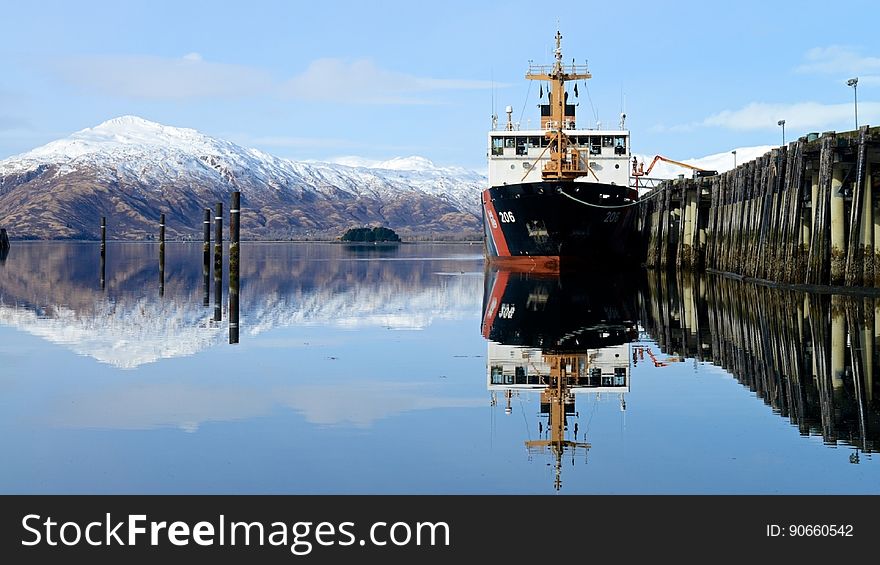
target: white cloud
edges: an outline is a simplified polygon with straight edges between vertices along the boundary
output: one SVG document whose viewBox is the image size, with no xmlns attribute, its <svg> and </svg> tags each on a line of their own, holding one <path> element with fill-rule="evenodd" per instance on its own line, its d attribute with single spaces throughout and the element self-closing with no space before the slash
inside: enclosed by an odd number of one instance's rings
<svg viewBox="0 0 880 565">
<path fill-rule="evenodd" d="M 62 60 L 54 66 L 64 81 L 76 86 L 114 96 L 177 99 L 199 97 L 234 97 L 254 94 L 268 90 L 272 85 L 270 76 L 264 71 L 250 67 L 205 61 L 199 53 L 189 53 L 179 58 L 165 58 L 153 56 L 128 56 L 122 55 L 75 57 Z"/>
<path fill-rule="evenodd" d="M 293 148 L 312 147 L 336 147 L 342 145 L 349 145 L 353 142 L 340 138 L 322 138 L 310 137 L 288 136 L 262 136 L 258 137 L 242 136 L 237 136 L 238 139 L 247 139 L 246 145 L 281 147 Z"/>
<path fill-rule="evenodd" d="M 736 130 L 768 130 L 778 128 L 777 122 L 782 119 L 786 120 L 786 126 L 800 132 L 824 128 L 852 129 L 854 125 L 854 103 L 822 104 L 815 102 L 805 102 L 789 104 L 778 104 L 754 102 L 738 110 L 723 110 L 704 119 L 696 125 L 707 127 L 719 127 Z M 859 102 L 858 108 L 860 124 L 880 122 L 880 102 Z"/>
<path fill-rule="evenodd" d="M 428 93 L 440 90 L 460 90 L 487 89 L 493 86 L 491 81 L 427 78 L 382 69 L 369 59 L 360 59 L 349 61 L 333 58 L 322 58 L 312 62 L 304 72 L 288 81 L 282 90 L 288 95 L 306 100 L 341 101 L 368 104 L 423 104 L 436 102 L 424 96 Z M 496 88 L 505 86 L 495 84 Z"/>
<path fill-rule="evenodd" d="M 200 53 L 192 52 L 177 58 L 136 55 L 112 55 L 73 57 L 64 59 L 53 66 L 63 80 L 78 87 L 114 96 L 175 99 L 203 97 L 234 97 L 268 93 L 307 100 L 371 104 L 432 104 L 441 102 L 429 95 L 438 91 L 501 88 L 508 86 L 489 81 L 424 77 L 382 69 L 369 59 L 346 60 L 331 58 L 324 58 L 313 61 L 304 72 L 286 81 L 274 80 L 267 71 L 254 67 L 206 61 Z"/>
<path fill-rule="evenodd" d="M 805 62 L 796 68 L 795 72 L 804 73 L 839 74 L 851 75 L 880 73 L 880 57 L 861 56 L 854 48 L 836 45 L 825 47 L 819 47 L 811 49 L 804 56 Z"/>
</svg>

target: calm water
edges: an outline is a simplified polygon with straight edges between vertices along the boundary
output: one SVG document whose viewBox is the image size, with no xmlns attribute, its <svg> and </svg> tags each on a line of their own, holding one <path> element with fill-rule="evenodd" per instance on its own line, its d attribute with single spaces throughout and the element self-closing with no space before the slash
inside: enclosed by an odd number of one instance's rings
<svg viewBox="0 0 880 565">
<path fill-rule="evenodd" d="M 879 301 L 785 292 L 718 278 L 677 280 L 637 273 L 612 277 L 600 271 L 549 279 L 485 270 L 479 245 L 415 245 L 381 248 L 318 244 L 242 244 L 238 288 L 238 337 L 227 266 L 219 280 L 203 264 L 202 244 L 168 243 L 161 278 L 157 245 L 108 242 L 103 277 L 98 243 L 16 243 L 0 265 L 0 447 L 5 455 L 0 471 L 1 493 L 405 493 L 574 494 L 597 493 L 880 493 L 880 434 Z"/>
</svg>

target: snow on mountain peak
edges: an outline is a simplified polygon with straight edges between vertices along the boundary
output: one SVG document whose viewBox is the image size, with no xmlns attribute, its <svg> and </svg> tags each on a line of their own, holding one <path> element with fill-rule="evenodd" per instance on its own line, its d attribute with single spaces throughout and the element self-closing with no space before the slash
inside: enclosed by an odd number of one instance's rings
<svg viewBox="0 0 880 565">
<path fill-rule="evenodd" d="M 57 140 L 19 156 L 20 158 L 41 159 L 53 158 L 58 159 L 74 159 L 83 155 L 108 151 L 133 146 L 170 148 L 184 150 L 190 150 L 212 144 L 212 139 L 192 129 L 167 126 L 132 115 L 125 115 L 108 120 L 94 127 L 80 130 L 63 139 Z"/>
<path fill-rule="evenodd" d="M 74 134 L 74 136 L 85 136 L 90 134 L 97 136 L 123 136 L 127 138 L 139 137 L 145 139 L 160 140 L 165 136 L 183 137 L 190 138 L 203 136 L 193 129 L 187 128 L 180 128 L 168 126 L 133 115 L 124 115 L 106 121 L 92 128 L 87 128 Z"/>
<path fill-rule="evenodd" d="M 418 171 L 435 170 L 439 168 L 431 161 L 425 157 L 415 156 L 397 157 L 371 165 L 370 168 L 378 169 L 395 170 Z"/>
</svg>

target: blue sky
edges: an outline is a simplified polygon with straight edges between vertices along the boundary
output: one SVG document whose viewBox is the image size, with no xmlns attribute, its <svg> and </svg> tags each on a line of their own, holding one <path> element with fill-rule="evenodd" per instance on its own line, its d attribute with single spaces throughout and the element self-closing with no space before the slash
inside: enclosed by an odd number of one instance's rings
<svg viewBox="0 0 880 565">
<path fill-rule="evenodd" d="M 565 60 L 587 61 L 594 78 L 579 89 L 579 124 L 615 126 L 622 108 L 627 112 L 635 152 L 687 159 L 747 146 L 781 143 L 780 119 L 786 119 L 786 140 L 812 131 L 847 130 L 854 128 L 854 93 L 845 80 L 858 76 L 858 122 L 880 123 L 880 40 L 876 31 L 880 9 L 869 1 L 776 3 L 745 0 L 721 4 L 698 2 L 573 2 L 554 12 L 551 4 L 530 2 L 301 2 L 143 1 L 17 2 L 1 0 L 4 32 L 0 47 L 0 160 L 120 115 L 133 114 L 165 124 L 191 128 L 287 158 L 328 160 L 348 155 L 380 160 L 420 154 L 439 164 L 484 169 L 486 137 L 493 106 L 503 121 L 505 105 L 514 106 L 514 120 L 537 122 L 537 85 L 523 79 L 529 62 L 550 63 L 557 22 L 562 33 Z"/>
</svg>

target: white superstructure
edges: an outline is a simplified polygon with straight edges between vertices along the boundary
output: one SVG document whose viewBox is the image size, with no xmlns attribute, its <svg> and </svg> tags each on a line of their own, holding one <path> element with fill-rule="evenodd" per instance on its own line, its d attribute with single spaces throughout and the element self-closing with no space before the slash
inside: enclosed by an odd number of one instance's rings
<svg viewBox="0 0 880 565">
<path fill-rule="evenodd" d="M 505 129 L 488 132 L 488 175 L 490 186 L 497 186 L 542 181 L 542 169 L 551 158 L 544 130 L 527 130 Z M 574 182 L 597 182 L 625 186 L 630 185 L 631 153 L 628 130 L 573 129 L 564 131 L 574 146 L 580 148 L 584 164 L 592 172 L 577 179 Z"/>
</svg>

